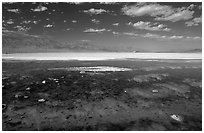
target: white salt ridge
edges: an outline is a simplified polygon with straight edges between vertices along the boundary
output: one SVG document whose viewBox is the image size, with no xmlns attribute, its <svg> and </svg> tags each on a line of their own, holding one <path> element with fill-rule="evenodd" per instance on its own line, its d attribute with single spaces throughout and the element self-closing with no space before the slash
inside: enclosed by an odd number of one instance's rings
<svg viewBox="0 0 204 133">
<path fill-rule="evenodd" d="M 130 71 L 133 69 L 127 68 L 122 68 L 116 67 L 102 66 L 97 66 L 95 67 L 76 67 L 62 68 L 50 68 L 47 70 L 60 70 L 75 71 L 79 71 L 86 72 L 84 71 L 93 72 L 97 72 L 101 71 L 99 72 L 112 71 Z"/>
<path fill-rule="evenodd" d="M 200 53 L 140 53 L 116 52 L 100 52 L 96 53 L 92 52 L 89 53 L 85 52 L 70 52 L 68 53 L 22 53 L 8 54 L 4 54 L 2 55 L 2 59 L 11 60 L 91 60 L 95 61 L 100 60 L 122 59 L 202 59 L 202 54 Z"/>
<path fill-rule="evenodd" d="M 158 60 L 145 60 L 148 61 L 160 61 Z"/>
</svg>

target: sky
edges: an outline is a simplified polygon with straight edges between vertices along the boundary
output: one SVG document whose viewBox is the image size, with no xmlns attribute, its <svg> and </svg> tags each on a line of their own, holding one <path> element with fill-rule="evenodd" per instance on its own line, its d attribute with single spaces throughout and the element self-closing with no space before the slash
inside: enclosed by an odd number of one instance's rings
<svg viewBox="0 0 204 133">
<path fill-rule="evenodd" d="M 186 50 L 191 49 L 201 49 L 202 45 L 202 3 L 194 3 L 184 2 L 174 3 L 176 2 L 168 3 L 131 3 L 95 2 L 90 3 L 86 2 L 75 2 L 70 3 L 60 2 L 61 3 L 53 2 L 52 3 L 24 2 L 13 3 L 2 3 L 2 31 L 8 31 L 23 32 L 30 35 L 49 36 L 57 40 L 65 42 L 88 41 L 94 44 L 102 46 L 117 47 L 123 49 L 128 49 L 135 48 L 152 51 Z"/>
</svg>

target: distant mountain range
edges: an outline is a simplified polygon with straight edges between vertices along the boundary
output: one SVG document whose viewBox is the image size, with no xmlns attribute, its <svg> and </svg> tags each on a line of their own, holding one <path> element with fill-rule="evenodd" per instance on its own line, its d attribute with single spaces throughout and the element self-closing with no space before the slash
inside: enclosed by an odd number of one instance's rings
<svg viewBox="0 0 204 133">
<path fill-rule="evenodd" d="M 123 48 L 121 49 L 113 47 L 101 47 L 91 43 L 92 42 L 84 40 L 71 43 L 54 40 L 53 38 L 46 36 L 39 36 L 31 35 L 23 33 L 10 31 L 2 31 L 2 52 L 3 54 L 8 53 L 28 53 L 33 52 L 31 53 L 38 52 L 59 52 L 78 51 L 94 51 L 113 52 L 152 52 L 150 51 L 146 51 L 142 49 L 138 49 L 130 48 L 127 49 Z M 202 50 L 200 49 L 192 49 L 194 50 L 180 51 L 178 52 L 184 53 L 188 53 L 188 52 L 192 53 L 198 52 L 202 52 Z"/>
<path fill-rule="evenodd" d="M 107 50 L 109 49 L 101 48 L 100 48 L 91 43 L 87 41 L 78 41 L 74 43 L 70 43 L 60 42 L 55 40 L 50 37 L 46 36 L 39 36 L 29 35 L 24 33 L 12 32 L 8 31 L 6 32 L 2 32 L 2 49 L 3 53 L 12 53 L 31 52 L 42 52 L 61 51 L 75 51 L 88 50 L 99 51 L 103 50 Z"/>
<path fill-rule="evenodd" d="M 202 49 L 193 49 L 191 50 L 187 50 L 183 52 L 187 53 L 202 53 Z"/>
</svg>

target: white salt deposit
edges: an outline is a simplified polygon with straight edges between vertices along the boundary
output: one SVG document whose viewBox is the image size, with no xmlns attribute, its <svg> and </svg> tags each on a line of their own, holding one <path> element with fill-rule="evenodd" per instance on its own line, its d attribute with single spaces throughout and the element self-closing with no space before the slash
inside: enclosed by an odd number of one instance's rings
<svg viewBox="0 0 204 133">
<path fill-rule="evenodd" d="M 133 69 L 127 68 L 114 67 L 104 66 L 97 66 L 95 67 L 75 67 L 61 68 L 50 68 L 47 70 L 60 70 L 75 71 L 80 71 L 80 73 L 82 72 L 86 73 L 84 72 L 97 72 L 101 71 L 99 72 L 114 71 L 130 71 Z"/>
<path fill-rule="evenodd" d="M 95 61 L 100 60 L 122 59 L 154 59 L 152 60 L 157 59 L 202 59 L 202 54 L 200 53 L 142 53 L 114 52 L 100 52 L 96 53 L 92 52 L 71 52 L 67 53 L 23 53 L 7 54 L 3 54 L 2 57 L 3 59 L 10 60 L 91 60 Z"/>
</svg>

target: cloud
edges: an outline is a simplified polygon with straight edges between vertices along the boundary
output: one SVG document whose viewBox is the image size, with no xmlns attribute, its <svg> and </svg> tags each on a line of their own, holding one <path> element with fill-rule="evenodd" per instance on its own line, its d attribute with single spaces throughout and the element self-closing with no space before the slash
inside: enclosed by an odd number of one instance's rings
<svg viewBox="0 0 204 133">
<path fill-rule="evenodd" d="M 169 39 L 181 39 L 185 37 L 181 36 L 177 36 L 173 35 L 175 36 L 170 36 Z"/>
<path fill-rule="evenodd" d="M 30 24 L 32 22 L 29 20 L 26 20 L 22 21 L 22 24 Z"/>
<path fill-rule="evenodd" d="M 33 24 L 37 24 L 39 22 L 35 20 L 34 19 Z"/>
<path fill-rule="evenodd" d="M 79 40 L 77 41 L 86 42 L 92 42 L 92 40 Z"/>
<path fill-rule="evenodd" d="M 119 23 L 113 23 L 115 24 L 111 24 L 114 26 L 119 26 Z"/>
<path fill-rule="evenodd" d="M 83 4 L 85 2 L 67 2 L 70 4 L 76 5 Z"/>
<path fill-rule="evenodd" d="M 119 35 L 119 32 L 117 32 L 113 31 L 113 33 L 112 31 L 113 35 Z"/>
<path fill-rule="evenodd" d="M 53 27 L 53 25 L 51 24 L 46 24 L 48 25 L 44 25 L 44 27 L 49 28 Z"/>
<path fill-rule="evenodd" d="M 9 24 L 13 24 L 13 22 L 14 24 L 13 19 L 9 19 L 6 23 Z"/>
<path fill-rule="evenodd" d="M 13 27 L 16 29 L 20 32 L 26 32 L 32 28 L 30 27 L 29 27 L 17 25 L 18 26 Z"/>
<path fill-rule="evenodd" d="M 156 39 L 165 40 L 163 39 L 169 40 L 184 39 L 185 39 L 184 36 L 178 36 L 176 35 L 168 36 L 157 34 L 150 33 L 142 34 L 138 34 L 130 32 L 124 32 L 123 35 L 126 35 L 134 37 L 138 37 L 147 38 Z M 187 38 L 190 39 L 190 38 L 191 37 Z"/>
<path fill-rule="evenodd" d="M 72 23 L 77 23 L 77 21 L 76 20 L 72 20 Z"/>
<path fill-rule="evenodd" d="M 36 8 L 34 9 L 31 9 L 32 11 L 37 12 L 41 12 L 47 10 L 47 7 L 41 5 Z"/>
<path fill-rule="evenodd" d="M 165 5 L 153 4 L 148 4 L 150 5 L 144 4 L 135 4 L 137 5 L 126 6 L 122 8 L 122 12 L 126 15 L 135 17 L 136 16 L 141 16 L 146 15 L 155 16 L 159 15 L 170 14 L 172 13 L 171 8 L 171 7 Z"/>
<path fill-rule="evenodd" d="M 129 32 L 124 32 L 123 35 L 134 36 L 138 36 L 140 35 L 135 33 Z"/>
<path fill-rule="evenodd" d="M 193 10 L 196 6 L 197 5 L 191 4 L 188 8 L 188 9 Z"/>
<path fill-rule="evenodd" d="M 190 21 L 185 22 L 186 26 L 197 26 L 202 23 L 202 17 L 200 17 L 202 16 L 195 18 Z"/>
<path fill-rule="evenodd" d="M 91 21 L 96 24 L 99 24 L 101 22 L 99 20 L 93 19 Z"/>
<path fill-rule="evenodd" d="M 16 3 L 18 2 L 2 2 L 2 4 L 7 4 L 11 5 Z"/>
<path fill-rule="evenodd" d="M 104 29 L 106 28 L 101 29 L 97 29 L 89 28 L 91 29 L 87 29 L 83 32 L 90 33 L 101 33 L 108 30 Z"/>
<path fill-rule="evenodd" d="M 174 39 L 181 39 L 185 37 L 181 36 L 175 36 L 177 35 L 169 36 L 161 35 L 157 34 L 147 33 L 144 35 L 141 36 L 145 38 L 150 38 L 163 39 L 171 39 L 169 40 Z"/>
<path fill-rule="evenodd" d="M 202 40 L 202 38 L 198 36 L 193 37 L 187 36 L 186 39 L 190 39 L 193 40 L 191 39 L 196 40 Z"/>
<path fill-rule="evenodd" d="M 96 9 L 92 8 L 88 10 L 85 10 L 82 12 L 87 13 L 92 15 L 93 14 L 98 14 L 96 15 L 100 14 L 110 12 L 103 9 Z"/>
<path fill-rule="evenodd" d="M 134 17 L 141 16 L 145 16 L 143 15 L 154 17 L 155 20 L 164 21 L 170 21 L 174 22 L 182 20 L 187 20 L 192 18 L 194 13 L 194 11 L 192 11 L 192 5 L 191 5 L 188 7 L 174 8 L 170 6 L 157 4 L 148 4 L 144 3 L 142 4 L 138 4 L 129 6 L 125 6 L 121 9 L 124 14 L 130 16 Z"/>
<path fill-rule="evenodd" d="M 147 38 L 163 38 L 159 35 L 157 34 L 147 33 L 143 35 L 142 36 L 142 37 Z M 166 36 L 163 37 L 164 38 L 166 38 Z"/>
<path fill-rule="evenodd" d="M 29 20 L 25 20 L 20 23 L 21 24 L 38 24 L 38 21 L 40 21 L 40 20 L 36 21 L 38 20 L 33 20 L 34 21 Z"/>
<path fill-rule="evenodd" d="M 139 22 L 132 24 L 134 23 L 130 22 L 126 25 L 130 25 L 137 29 L 141 29 L 153 31 L 170 31 L 171 29 L 166 27 L 166 25 L 162 24 L 147 22 L 139 21 Z"/>
<path fill-rule="evenodd" d="M 120 2 L 100 2 L 100 4 L 109 5 L 120 4 Z"/>
<path fill-rule="evenodd" d="M 16 13 L 20 13 L 20 10 L 18 9 L 9 9 L 6 11 Z"/>
<path fill-rule="evenodd" d="M 166 21 L 170 21 L 174 22 L 182 20 L 188 20 L 192 18 L 194 13 L 194 11 L 191 11 L 187 9 L 178 8 L 180 9 L 177 9 L 177 11 L 170 15 L 165 17 L 166 16 L 158 17 L 154 20 Z"/>
</svg>

